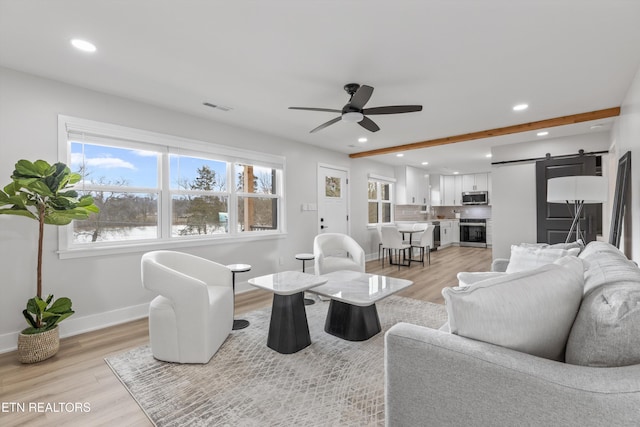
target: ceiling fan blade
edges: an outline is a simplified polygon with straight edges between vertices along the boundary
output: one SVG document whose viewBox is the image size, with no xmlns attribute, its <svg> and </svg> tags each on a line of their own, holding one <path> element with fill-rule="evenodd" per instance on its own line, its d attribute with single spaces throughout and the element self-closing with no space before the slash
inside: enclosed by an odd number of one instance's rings
<svg viewBox="0 0 640 427">
<path fill-rule="evenodd" d="M 373 132 L 380 130 L 379 126 L 374 122 L 370 119 L 366 117 L 365 117 L 359 122 L 358 122 L 361 126 L 370 131 Z"/>
<path fill-rule="evenodd" d="M 422 111 L 422 105 L 402 105 L 400 106 L 388 106 L 368 108 L 363 110 L 363 114 L 368 115 L 395 114 L 400 113 L 405 113 Z"/>
<path fill-rule="evenodd" d="M 333 109 L 321 108 L 301 107 L 289 107 L 289 109 L 297 110 L 316 111 L 328 112 L 341 113 L 341 110 Z"/>
<path fill-rule="evenodd" d="M 335 118 L 324 123 L 310 131 L 310 133 L 314 133 L 319 131 L 341 120 L 341 116 L 339 116 Z"/>
<path fill-rule="evenodd" d="M 363 108 L 364 106 L 369 100 L 373 92 L 374 88 L 366 85 L 362 85 L 354 94 L 350 101 L 350 105 L 351 107 L 359 110 Z"/>
</svg>

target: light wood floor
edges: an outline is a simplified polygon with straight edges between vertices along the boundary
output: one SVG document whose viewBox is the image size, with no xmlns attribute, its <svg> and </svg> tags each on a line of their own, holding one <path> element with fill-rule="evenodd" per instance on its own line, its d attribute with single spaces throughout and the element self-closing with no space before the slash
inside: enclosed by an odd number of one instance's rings
<svg viewBox="0 0 640 427">
<path fill-rule="evenodd" d="M 136 321 L 68 338 L 62 339 L 60 351 L 52 358 L 34 365 L 22 365 L 17 361 L 15 352 L 0 355 L 0 406 L 0 426 L 65 424 L 71 426 L 119 425 L 136 426 L 148 426 L 152 425 L 137 404 L 104 362 L 104 358 L 148 343 L 147 319 Z M 491 261 L 491 249 L 451 247 L 432 253 L 431 265 L 413 264 L 410 268 L 385 265 L 383 269 L 378 261 L 367 262 L 367 272 L 414 280 L 415 284 L 398 295 L 442 304 L 441 288 L 457 285 L 456 274 L 460 271 L 489 271 Z M 265 291 L 256 290 L 238 295 L 236 299 L 236 315 L 271 305 L 272 294 Z M 29 413 L 29 402 L 55 403 L 60 402 L 89 403 L 90 413 L 65 413 L 61 412 Z M 27 404 L 26 413 L 11 412 L 11 401 Z"/>
</svg>

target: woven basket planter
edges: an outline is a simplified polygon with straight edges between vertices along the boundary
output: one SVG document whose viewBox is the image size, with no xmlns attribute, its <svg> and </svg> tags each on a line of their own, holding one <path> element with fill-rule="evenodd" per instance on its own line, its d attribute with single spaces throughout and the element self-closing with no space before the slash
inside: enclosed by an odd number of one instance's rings
<svg viewBox="0 0 640 427">
<path fill-rule="evenodd" d="M 59 349 L 59 329 L 57 325 L 55 328 L 47 331 L 35 334 L 20 334 L 18 338 L 18 360 L 22 363 L 34 363 L 42 361 L 55 355 Z"/>
</svg>

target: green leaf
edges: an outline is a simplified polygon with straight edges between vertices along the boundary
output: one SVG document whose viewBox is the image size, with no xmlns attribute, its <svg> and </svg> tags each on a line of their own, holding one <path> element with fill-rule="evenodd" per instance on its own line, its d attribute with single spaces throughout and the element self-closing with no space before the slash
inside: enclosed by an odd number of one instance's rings
<svg viewBox="0 0 640 427">
<path fill-rule="evenodd" d="M 17 178 L 24 177 L 43 177 L 45 173 L 49 166 L 46 162 L 37 160 L 35 164 L 27 160 L 22 159 L 16 163 L 14 172 L 12 176 Z M 43 162 L 47 165 L 43 170 L 42 163 L 37 162 Z"/>
<path fill-rule="evenodd" d="M 71 310 L 72 303 L 70 299 L 66 297 L 61 297 L 54 301 L 47 311 L 50 312 L 60 314 L 66 313 Z"/>
<path fill-rule="evenodd" d="M 48 305 L 46 301 L 41 298 L 36 296 L 34 299 L 34 300 L 37 305 L 39 310 L 38 314 L 43 313 L 46 311 L 47 305 Z"/>
<path fill-rule="evenodd" d="M 7 214 L 11 215 L 22 216 L 34 219 L 34 220 L 38 220 L 38 217 L 33 214 L 29 211 L 25 209 L 26 210 L 12 209 L 0 209 L 0 214 Z"/>
<path fill-rule="evenodd" d="M 31 314 L 30 315 L 27 309 L 24 309 L 22 313 L 26 320 L 29 325 L 33 328 L 37 328 L 37 325 L 35 320 Z"/>
<path fill-rule="evenodd" d="M 33 165 L 39 176 L 45 176 L 51 173 L 52 166 L 47 162 L 43 160 L 36 160 L 33 164 Z"/>
<path fill-rule="evenodd" d="M 46 183 L 42 181 L 38 180 L 37 180 L 23 186 L 37 194 L 50 197 L 54 195 L 54 194 Z"/>
<path fill-rule="evenodd" d="M 68 183 L 72 185 L 78 183 L 76 182 L 80 182 L 82 180 L 82 176 L 80 174 L 76 173 L 71 173 L 68 178 Z"/>
<path fill-rule="evenodd" d="M 16 191 L 20 188 L 16 188 L 16 184 L 15 182 L 11 182 L 11 183 L 5 186 L 4 189 L 4 190 L 7 194 L 7 195 L 11 196 L 15 195 Z"/>
<path fill-rule="evenodd" d="M 40 317 L 41 311 L 36 301 L 37 296 L 36 298 L 32 298 L 27 301 L 27 304 L 26 309 L 28 312 Z"/>
</svg>

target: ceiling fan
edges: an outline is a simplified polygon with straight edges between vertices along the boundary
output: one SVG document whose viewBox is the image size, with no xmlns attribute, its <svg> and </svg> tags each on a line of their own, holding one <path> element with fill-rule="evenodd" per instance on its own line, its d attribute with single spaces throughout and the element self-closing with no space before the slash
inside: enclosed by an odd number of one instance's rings
<svg viewBox="0 0 640 427">
<path fill-rule="evenodd" d="M 341 115 L 324 123 L 310 131 L 310 133 L 315 133 L 337 122 L 342 120 L 346 122 L 356 122 L 369 131 L 374 132 L 381 130 L 377 124 L 367 117 L 367 115 L 396 114 L 400 113 L 417 112 L 422 110 L 422 105 L 382 106 L 384 107 L 363 108 L 369 100 L 375 88 L 365 85 L 360 85 L 356 83 L 349 83 L 344 86 L 344 89 L 350 96 L 349 102 L 340 110 L 335 109 L 304 107 L 289 107 L 289 109 L 340 113 Z"/>
</svg>

